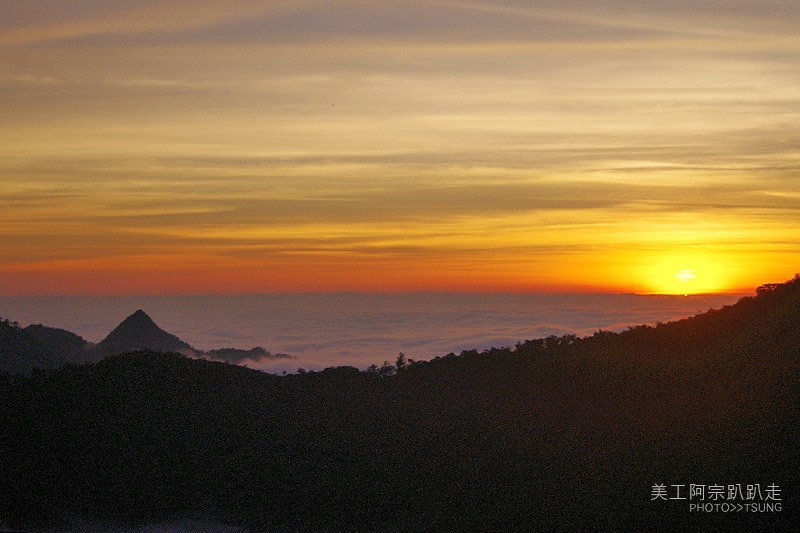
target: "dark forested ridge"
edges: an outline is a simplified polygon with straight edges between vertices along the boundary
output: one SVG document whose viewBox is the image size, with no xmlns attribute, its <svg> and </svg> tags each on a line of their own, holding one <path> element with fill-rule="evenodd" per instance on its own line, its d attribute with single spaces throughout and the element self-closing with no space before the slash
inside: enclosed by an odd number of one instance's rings
<svg viewBox="0 0 800 533">
<path fill-rule="evenodd" d="M 109 524 L 139 525 L 190 520 L 233 525 L 255 530 L 699 530 L 792 530 L 797 526 L 800 367 L 800 278 L 783 284 L 766 286 L 734 305 L 657 327 L 638 326 L 622 333 L 599 332 L 589 338 L 555 337 L 524 342 L 512 349 L 495 349 L 361 371 L 346 367 L 279 377 L 227 364 L 189 359 L 176 354 L 140 352 L 111 357 L 95 364 L 0 379 L 2 402 L 0 441 L 0 522 L 19 528 L 67 527 L 79 518 Z M 687 501 L 651 499 L 655 484 L 690 485 L 780 486 L 780 512 L 690 512 Z"/>
</svg>

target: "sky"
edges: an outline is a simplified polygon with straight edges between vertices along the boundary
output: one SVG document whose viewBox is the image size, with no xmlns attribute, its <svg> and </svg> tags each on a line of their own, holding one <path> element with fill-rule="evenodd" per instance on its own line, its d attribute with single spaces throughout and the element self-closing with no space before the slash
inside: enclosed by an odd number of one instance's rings
<svg viewBox="0 0 800 533">
<path fill-rule="evenodd" d="M 791 278 L 800 268 L 800 14 L 795 1 L 425 1 L 211 1 L 43 0 L 0 3 L 0 295 L 450 291 L 699 293 L 740 291 Z"/>
</svg>

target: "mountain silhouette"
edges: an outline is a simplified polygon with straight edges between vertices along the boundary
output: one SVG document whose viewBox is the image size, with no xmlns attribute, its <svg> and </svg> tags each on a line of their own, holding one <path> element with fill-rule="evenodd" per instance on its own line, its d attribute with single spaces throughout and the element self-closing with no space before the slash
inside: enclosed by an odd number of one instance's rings
<svg viewBox="0 0 800 533">
<path fill-rule="evenodd" d="M 183 340 L 163 330 L 142 310 L 138 310 L 125 319 L 104 339 L 97 345 L 97 349 L 107 355 L 114 355 L 141 350 L 148 350 L 166 352 L 175 352 L 185 354 L 194 354 L 198 352 Z"/>
<path fill-rule="evenodd" d="M 89 345 L 86 340 L 74 333 L 63 329 L 50 327 L 39 324 L 34 324 L 26 327 L 22 330 L 38 343 L 45 352 L 51 354 L 56 364 L 62 363 L 80 364 L 88 362 L 96 362 L 92 355 Z"/>
<path fill-rule="evenodd" d="M 0 323 L 0 371 L 28 373 L 34 368 L 47 368 L 52 366 L 53 354 L 43 349 L 41 345 L 19 325 L 3 319 Z"/>
<path fill-rule="evenodd" d="M 176 336 L 162 330 L 143 310 L 138 310 L 123 321 L 99 344 L 92 343 L 69 331 L 37 324 L 24 327 L 7 319 L 0 319 L 0 373 L 29 375 L 34 369 L 53 369 L 68 365 L 78 365 L 97 362 L 106 357 L 143 350 L 159 352 L 176 352 L 185 356 L 241 364 L 248 359 L 254 361 L 270 359 L 293 358 L 288 354 L 270 352 L 261 347 L 255 347 L 249 350 L 236 348 L 220 348 L 204 352 L 196 349 Z"/>
<path fill-rule="evenodd" d="M 80 364 L 90 362 L 96 362 L 97 358 L 86 341 L 78 335 L 62 329 L 48 327 L 38 324 L 21 327 L 17 323 L 6 320 L 0 320 L 0 372 L 28 374 L 35 368 L 57 368 L 66 364 Z"/>
</svg>

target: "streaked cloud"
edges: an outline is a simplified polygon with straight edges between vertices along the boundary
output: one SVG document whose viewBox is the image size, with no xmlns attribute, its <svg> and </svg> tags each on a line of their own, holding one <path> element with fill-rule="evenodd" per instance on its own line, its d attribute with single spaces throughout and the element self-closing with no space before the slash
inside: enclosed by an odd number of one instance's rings
<svg viewBox="0 0 800 533">
<path fill-rule="evenodd" d="M 446 288 L 517 290 L 581 286 L 586 272 L 603 270 L 608 289 L 647 290 L 640 270 L 665 255 L 705 249 L 731 286 L 744 287 L 770 278 L 780 280 L 796 271 L 799 236 L 792 223 L 800 206 L 800 55 L 799 14 L 792 2 L 562 2 L 354 1 L 86 2 L 6 2 L 0 8 L 0 144 L 1 292 L 76 292 L 84 275 L 106 284 L 98 292 L 151 290 L 150 274 L 158 292 L 379 289 L 382 272 L 386 290 Z M 128 285 L 118 278 L 124 264 L 143 272 Z M 208 267 L 228 273 L 199 274 Z"/>
</svg>

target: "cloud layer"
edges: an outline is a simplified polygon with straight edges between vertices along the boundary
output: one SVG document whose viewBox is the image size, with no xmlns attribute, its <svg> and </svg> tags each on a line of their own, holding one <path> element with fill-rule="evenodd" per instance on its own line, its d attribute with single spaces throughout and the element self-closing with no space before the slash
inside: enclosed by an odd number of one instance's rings
<svg viewBox="0 0 800 533">
<path fill-rule="evenodd" d="M 599 329 L 618 330 L 629 326 L 682 318 L 735 302 L 738 297 L 730 295 L 699 296 L 585 295 L 530 295 L 453 293 L 373 294 L 338 293 L 331 294 L 212 296 L 122 297 L 39 297 L 5 298 L 0 301 L 0 316 L 26 324 L 39 322 L 73 331 L 91 341 L 99 341 L 134 309 L 145 309 L 159 326 L 199 349 L 206 350 L 222 346 L 246 349 L 258 345 L 272 352 L 288 353 L 297 359 L 249 361 L 244 364 L 270 371 L 317 369 L 338 365 L 368 366 L 394 360 L 400 351 L 415 359 L 427 359 L 469 349 L 512 346 L 525 340 L 572 333 L 583 336 L 592 334 Z"/>
</svg>

